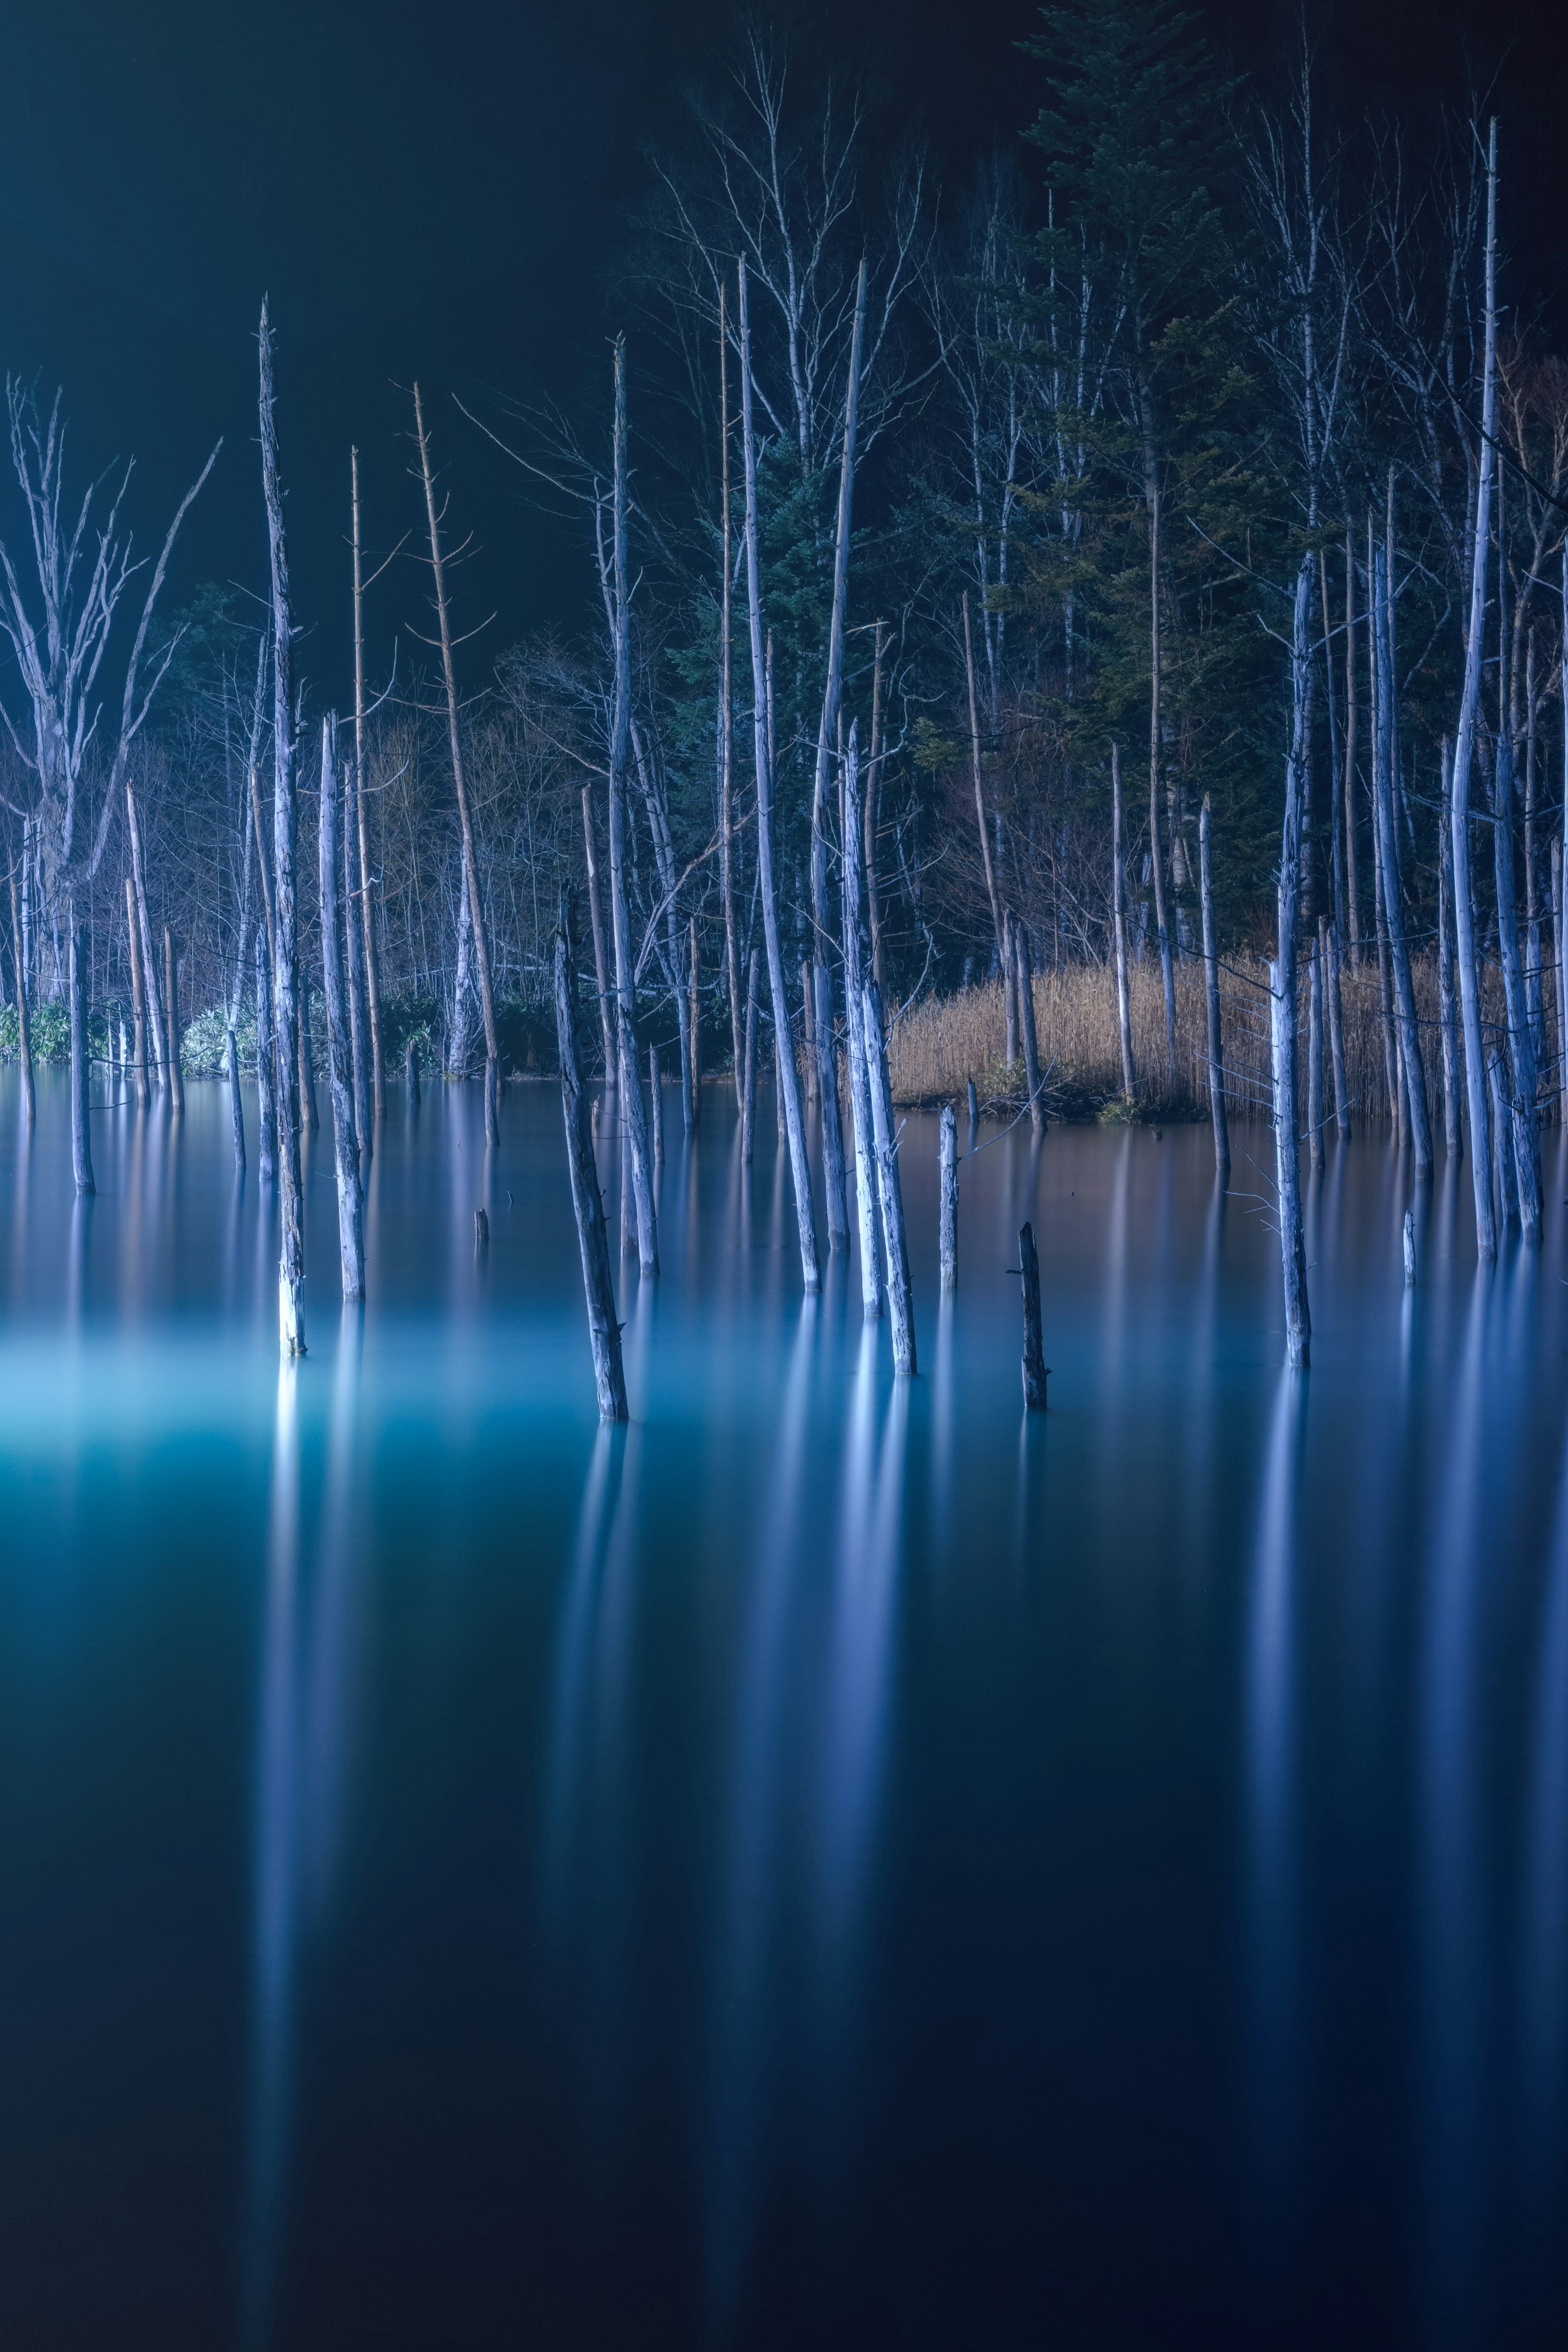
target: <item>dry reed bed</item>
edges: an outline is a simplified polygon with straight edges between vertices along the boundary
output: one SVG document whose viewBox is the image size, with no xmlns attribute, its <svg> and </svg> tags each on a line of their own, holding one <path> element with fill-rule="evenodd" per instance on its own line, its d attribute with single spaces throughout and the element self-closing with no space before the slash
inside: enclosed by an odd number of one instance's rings
<svg viewBox="0 0 1568 2352">
<path fill-rule="evenodd" d="M 945 998 L 925 1000 L 898 1017 L 888 1046 L 894 1097 L 906 1104 L 961 1098 L 972 1074 L 982 1100 L 1012 1097 L 1021 1091 L 1021 1071 L 1006 1067 L 1003 991 L 998 981 Z M 1061 1111 L 1087 1116 L 1123 1095 L 1114 976 L 1111 968 L 1076 965 L 1036 976 L 1033 990 L 1040 1062 Z M 1162 984 L 1158 962 L 1147 958 L 1128 971 L 1136 1108 L 1145 1116 L 1202 1117 L 1207 1110 L 1207 1063 L 1202 964 L 1186 961 L 1176 968 L 1176 1077 L 1168 1075 Z M 1265 1114 L 1270 1097 L 1268 967 L 1262 959 L 1233 958 L 1221 969 L 1223 1058 L 1228 1104 L 1237 1117 Z M 1341 989 L 1347 1087 L 1355 1115 L 1386 1118 L 1388 1108 L 1376 962 L 1343 970 Z M 1433 1118 L 1442 1117 L 1436 958 L 1413 959 L 1413 973 Z M 1303 965 L 1299 988 L 1299 1017 L 1305 1039 L 1309 981 Z M 1500 993 L 1494 986 L 1486 1009 L 1492 1019 L 1501 1017 Z M 1332 1076 L 1325 1071 L 1325 1102 L 1332 1108 Z"/>
</svg>

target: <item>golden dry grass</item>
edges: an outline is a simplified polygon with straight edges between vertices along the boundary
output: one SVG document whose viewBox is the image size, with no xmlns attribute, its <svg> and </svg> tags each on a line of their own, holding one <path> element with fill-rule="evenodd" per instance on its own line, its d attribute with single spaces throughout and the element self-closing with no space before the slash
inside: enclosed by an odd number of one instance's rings
<svg viewBox="0 0 1568 2352">
<path fill-rule="evenodd" d="M 971 1074 L 983 1101 L 1020 1094 L 1022 1068 L 1006 1069 L 1004 997 L 998 981 L 948 997 L 925 1001 L 897 1018 L 888 1047 L 894 1098 L 908 1103 L 961 1098 Z M 1112 969 L 1079 965 L 1035 977 L 1033 990 L 1040 1055 L 1060 1109 L 1083 1116 L 1123 1094 L 1114 977 Z M 1176 1076 L 1167 1074 L 1162 980 L 1156 961 L 1146 959 L 1128 972 L 1136 1108 L 1144 1117 L 1202 1117 L 1208 1108 L 1202 963 L 1187 961 L 1176 969 Z M 1223 1053 L 1228 1102 L 1234 1116 L 1249 1117 L 1266 1108 L 1270 1092 L 1267 967 L 1260 959 L 1228 959 L 1221 977 Z M 1386 1117 L 1388 1109 L 1376 962 L 1343 970 L 1341 988 L 1347 1087 L 1356 1116 Z M 1416 960 L 1413 971 L 1433 1116 L 1440 1120 L 1441 1087 L 1435 957 Z M 1303 1040 L 1306 1031 L 1308 979 L 1303 966 L 1298 999 Z M 1332 1076 L 1324 1076 L 1332 1106 Z"/>
</svg>

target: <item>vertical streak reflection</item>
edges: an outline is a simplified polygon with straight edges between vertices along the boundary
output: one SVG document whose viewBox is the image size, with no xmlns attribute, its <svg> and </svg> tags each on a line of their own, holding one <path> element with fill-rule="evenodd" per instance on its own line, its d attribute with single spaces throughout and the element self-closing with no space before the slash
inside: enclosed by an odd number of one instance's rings
<svg viewBox="0 0 1568 2352">
<path fill-rule="evenodd" d="M 1565 1470 L 1552 1545 L 1540 1645 L 1529 1814 L 1526 1827 L 1524 1913 L 1521 1944 L 1521 2056 L 1524 2105 L 1526 2175 L 1535 2211 L 1550 2211 L 1563 2160 L 1563 2110 L 1568 2036 L 1563 1991 L 1568 1983 L 1568 1475 Z"/>
<path fill-rule="evenodd" d="M 287 1359 L 279 1365 L 267 1553 L 256 1799 L 251 2113 L 246 2217 L 242 2247 L 242 2341 L 258 2347 L 268 2340 L 277 2264 L 290 2097 L 296 1916 L 296 1840 L 298 1811 L 295 1745 L 299 1516 L 299 1447 L 296 1367 Z"/>
<path fill-rule="evenodd" d="M 1255 2135 L 1269 2229 L 1277 2229 L 1290 2203 L 1299 2125 L 1301 2014 L 1296 1729 L 1297 1506 L 1306 1403 L 1306 1384 L 1298 1372 L 1281 1372 L 1275 1401 L 1254 1549 L 1247 1635 L 1244 1786 L 1247 1821 Z"/>
</svg>

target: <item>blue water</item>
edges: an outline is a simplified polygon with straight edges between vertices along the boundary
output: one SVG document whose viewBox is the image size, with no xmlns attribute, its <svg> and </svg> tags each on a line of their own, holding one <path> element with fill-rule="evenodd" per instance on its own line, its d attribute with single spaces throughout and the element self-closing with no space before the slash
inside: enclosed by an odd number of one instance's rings
<svg viewBox="0 0 1568 2352">
<path fill-rule="evenodd" d="M 476 1089 L 432 1088 L 413 1116 L 396 1095 L 368 1179 L 368 1307 L 340 1308 L 329 1140 L 311 1140 L 305 1363 L 279 1370 L 272 1202 L 232 1169 L 224 1090 L 193 1084 L 186 1115 L 95 1112 L 96 1200 L 72 1201 L 64 1082 L 45 1072 L 31 1143 L 0 1073 L 0 2341 L 23 2347 L 1260 2346 L 1559 2345 L 1568 2335 L 1568 1171 L 1550 1139 L 1546 1246 L 1477 1274 L 1466 1166 L 1420 1193 L 1386 1142 L 1357 1139 L 1307 1184 L 1314 1369 L 1287 1376 L 1265 1129 L 1244 1129 L 1227 1199 L 1204 1130 L 1013 1132 L 963 1165 L 957 1296 L 936 1288 L 936 1120 L 912 1117 L 903 1140 L 921 1377 L 896 1384 L 886 1327 L 862 1332 L 852 1264 L 803 1302 L 787 1166 L 767 1119 L 749 1172 L 719 1088 L 689 1147 L 668 1093 L 657 1286 L 620 1264 L 632 1427 L 598 1428 L 556 1095 L 508 1088 L 499 1154 L 484 1151 Z M 1022 1415 L 1016 1234 L 1030 1214 L 1040 1244 L 1051 1413 Z M 1420 1279 L 1404 1289 L 1398 1229 L 1415 1199 Z"/>
</svg>

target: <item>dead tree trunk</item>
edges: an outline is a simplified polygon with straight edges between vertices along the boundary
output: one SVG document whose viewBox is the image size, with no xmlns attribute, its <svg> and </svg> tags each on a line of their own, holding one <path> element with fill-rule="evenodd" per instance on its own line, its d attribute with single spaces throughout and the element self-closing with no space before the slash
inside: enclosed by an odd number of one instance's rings
<svg viewBox="0 0 1568 2352">
<path fill-rule="evenodd" d="M 1024 1340 L 1021 1368 L 1025 1411 L 1046 1412 L 1049 1370 L 1043 1360 L 1041 1306 L 1038 1257 L 1031 1223 L 1025 1222 L 1019 1232 L 1020 1274 L 1023 1306 Z"/>
<path fill-rule="evenodd" d="M 629 1418 L 618 1322 L 602 1201 L 593 1149 L 589 1103 L 581 1066 L 576 1008 L 575 960 L 570 951 L 569 931 L 565 923 L 555 938 L 554 991 L 567 1152 L 600 1416 L 603 1421 L 624 1422 Z"/>
<path fill-rule="evenodd" d="M 612 995 L 610 988 L 598 881 L 598 864 L 590 785 L 583 784 L 581 796 L 591 925 L 594 953 L 605 1086 L 614 1086 L 616 1061 Z"/>
<path fill-rule="evenodd" d="M 688 1007 L 689 1056 L 686 1076 L 686 1091 L 683 1105 L 687 1132 L 695 1132 L 699 1122 L 701 1066 L 700 1042 L 699 940 L 696 918 L 694 914 L 689 920 Z"/>
<path fill-rule="evenodd" d="M 612 928 L 615 964 L 616 1044 L 622 1129 L 629 1143 L 641 1272 L 649 1278 L 659 1273 L 652 1166 L 642 1097 L 635 1026 L 635 999 L 624 870 L 624 811 L 631 719 L 631 658 L 630 586 L 627 548 L 626 431 L 624 344 L 618 337 L 614 349 L 613 488 L 613 565 L 614 697 L 609 777 L 609 841 Z"/>
<path fill-rule="evenodd" d="M 726 971 L 732 1030 L 732 1049 L 737 1107 L 744 1084 L 741 988 L 734 887 L 732 637 L 731 604 L 734 569 L 731 542 L 730 425 L 727 401 L 727 340 L 725 284 L 721 279 L 719 316 L 721 410 L 721 495 L 722 499 L 721 662 L 718 729 L 721 886 L 726 949 Z"/>
<path fill-rule="evenodd" d="M 1438 1010 L 1443 1081 L 1446 1152 L 1449 1159 L 1458 1156 L 1461 1148 L 1458 1101 L 1458 1065 L 1452 907 L 1451 764 L 1449 744 L 1445 737 L 1441 749 L 1442 804 L 1439 814 L 1438 876 L 1438 940 L 1437 968 Z"/>
<path fill-rule="evenodd" d="M 427 433 L 423 424 L 420 391 L 416 383 L 413 388 L 417 439 L 421 457 L 449 724 L 450 748 L 465 855 L 472 933 L 486 1045 L 485 1119 L 487 1143 L 498 1146 L 499 1046 L 487 938 L 485 927 L 478 863 L 464 766 L 444 554 Z"/>
<path fill-rule="evenodd" d="M 864 1038 L 876 1159 L 895 1372 L 915 1376 L 917 1369 L 912 1293 L 899 1171 L 879 992 L 873 981 L 862 985 L 862 1000 Z"/>
<path fill-rule="evenodd" d="M 36 1118 L 36 1099 L 28 998 L 29 984 L 16 873 L 13 867 L 9 881 L 14 957 L 16 972 L 18 1043 L 22 1096 L 26 1124 L 30 1132 Z"/>
<path fill-rule="evenodd" d="M 364 668 L 362 615 L 363 591 L 358 450 L 351 447 L 355 667 L 355 735 L 354 791 L 357 827 L 359 906 L 363 946 L 363 980 L 371 1044 L 373 1116 L 378 1122 L 385 1116 L 385 1077 L 378 961 L 371 893 L 371 886 L 364 789 Z M 369 1149 L 369 1136 L 361 1129 L 361 1148 Z"/>
<path fill-rule="evenodd" d="M 884 660 L 886 632 L 883 619 L 875 623 L 871 745 L 864 793 L 863 826 L 863 856 L 873 975 L 880 990 L 885 988 L 883 929 L 877 870 L 877 845 L 883 750 Z"/>
<path fill-rule="evenodd" d="M 881 1314 L 882 1286 L 877 1233 L 876 1181 L 872 1108 L 865 1049 L 862 994 L 864 975 L 861 928 L 859 852 L 862 839 L 857 726 L 852 724 L 844 764 L 843 798 L 842 915 L 850 1085 L 856 1178 L 857 1226 L 861 1262 L 863 1316 L 873 1319 Z"/>
<path fill-rule="evenodd" d="M 1493 120 L 1489 141 L 1485 333 L 1482 418 L 1464 681 L 1455 751 L 1452 792 L 1453 891 L 1479 1255 L 1483 1259 L 1495 1258 L 1497 1244 L 1493 1216 L 1486 1079 L 1473 916 L 1469 835 L 1470 789 L 1481 677 L 1490 535 L 1492 449 L 1496 425 L 1496 319 L 1495 292 L 1496 183 L 1496 123 Z"/>
<path fill-rule="evenodd" d="M 842 684 L 843 652 L 862 345 L 865 310 L 866 268 L 862 260 L 849 361 L 837 518 L 827 677 L 819 730 L 812 808 L 810 869 L 813 923 L 814 1043 L 830 1250 L 847 1249 L 849 1237 L 845 1159 L 839 1109 L 831 982 L 825 950 L 831 933 L 828 914 L 826 821 L 831 752 L 837 738 Z"/>
<path fill-rule="evenodd" d="M 1515 1150 L 1519 1213 L 1526 1243 L 1538 1243 L 1541 1232 L 1542 1191 L 1536 1101 L 1538 1079 L 1520 944 L 1514 865 L 1514 748 L 1505 711 L 1501 716 L 1495 752 L 1493 829 L 1499 949 L 1508 1024 L 1511 1081 L 1510 1103 Z"/>
<path fill-rule="evenodd" d="M 1375 665 L 1375 740 L 1376 824 L 1384 923 L 1392 966 L 1406 1083 L 1408 1096 L 1416 1174 L 1418 1180 L 1432 1173 L 1432 1145 L 1427 1097 L 1404 919 L 1397 852 L 1394 767 L 1392 635 L 1389 607 L 1390 585 L 1384 551 L 1377 550 L 1373 563 L 1373 612 Z"/>
<path fill-rule="evenodd" d="M 158 966 L 147 895 L 143 856 L 134 791 L 128 779 L 126 791 L 131 863 L 140 938 L 142 982 L 146 999 L 146 1041 L 150 1045 L 159 1085 L 167 1083 L 166 1034 L 158 981 Z"/>
<path fill-rule="evenodd" d="M 651 1042 L 649 1047 L 651 1115 L 653 1158 L 655 1167 L 662 1163 L 664 1157 L 661 1067 L 657 1045 Z"/>
<path fill-rule="evenodd" d="M 1565 998 L 1563 961 L 1564 946 L 1563 844 L 1554 836 L 1552 850 L 1552 883 L 1553 940 L 1553 992 L 1558 1076 L 1559 1123 L 1568 1133 L 1568 1002 Z"/>
<path fill-rule="evenodd" d="M 777 1034 L 788 1034 L 789 1014 L 773 869 L 771 749 L 768 725 L 768 687 L 762 628 L 758 543 L 758 495 L 746 270 L 743 261 L 739 269 L 739 300 L 742 351 L 742 411 L 749 631 L 753 677 L 758 882 L 768 963 L 769 988 Z M 784 1054 L 779 1060 L 804 1286 L 810 1294 L 820 1288 L 813 1200 L 797 1075 L 792 1055 Z"/>
<path fill-rule="evenodd" d="M 1277 956 L 1270 975 L 1271 1051 L 1278 1193 L 1288 1360 L 1292 1367 L 1304 1368 L 1309 1364 L 1311 1327 L 1300 1192 L 1299 1147 L 1296 1123 L 1297 913 L 1300 881 L 1300 821 L 1308 745 L 1311 556 L 1303 556 L 1296 578 L 1291 651 L 1292 737 L 1287 765 L 1277 907 Z"/>
<path fill-rule="evenodd" d="M 1150 460 L 1145 459 L 1151 531 L 1151 650 L 1150 783 L 1150 850 L 1156 929 L 1161 964 L 1166 1033 L 1168 1081 L 1174 1091 L 1177 1076 L 1173 960 L 1166 910 L 1159 824 L 1158 786 L 1162 752 L 1162 658 L 1159 531 L 1160 500 L 1158 483 Z"/>
<path fill-rule="evenodd" d="M 1119 744 L 1112 743 L 1113 822 L 1113 916 L 1114 966 L 1124 1100 L 1130 1108 L 1134 1098 L 1134 1082 L 1127 971 L 1123 819 Z M 1204 884 L 1206 954 L 1209 932 L 1207 882 Z M 1199 843 L 1207 844 L 1207 798 Z M 1213 1055 L 1212 1034 L 1209 1050 Z"/>
<path fill-rule="evenodd" d="M 1310 1165 L 1320 1172 L 1324 1165 L 1322 1065 L 1322 978 L 1319 939 L 1308 936 L 1308 1125 Z M 1320 919 L 1320 935 L 1324 926 Z"/>
<path fill-rule="evenodd" d="M 89 1062 L 85 973 L 87 956 L 85 931 L 76 923 L 74 898 L 67 908 L 69 926 L 69 962 L 68 976 L 72 1138 L 75 1186 L 78 1195 L 90 1195 L 96 1191 L 91 1160 L 89 1098 Z"/>
<path fill-rule="evenodd" d="M 303 1265 L 295 861 L 297 839 L 291 610 L 287 558 L 276 435 L 272 333 L 265 300 L 261 313 L 259 405 L 264 489 L 268 521 L 274 639 L 274 1019 L 281 1239 L 279 1281 L 280 1345 L 286 1356 L 306 1353 L 302 1307 Z"/>
<path fill-rule="evenodd" d="M 998 965 L 1005 978 L 1008 969 L 1003 918 L 994 873 L 983 792 L 982 769 L 968 597 L 967 590 L 962 600 L 973 781 L 979 841 L 995 933 Z"/>
<path fill-rule="evenodd" d="M 1033 1002 L 1030 950 L 1027 929 L 1021 920 L 1015 920 L 1012 928 L 1015 979 L 1027 1091 L 1032 1133 L 1038 1138 L 1044 1130 L 1045 1118 Z"/>
<path fill-rule="evenodd" d="M 1506 1089 L 1506 1076 L 1501 1053 L 1495 1045 L 1489 1049 L 1487 1069 L 1490 1096 L 1493 1145 L 1493 1170 L 1500 1220 L 1504 1226 L 1518 1220 L 1519 1211 L 1513 1133 Z"/>
<path fill-rule="evenodd" d="M 741 1115 L 743 1164 L 749 1165 L 753 1157 L 756 1087 L 758 950 L 754 948 L 749 955 L 745 1038 L 742 1061 Z"/>
<path fill-rule="evenodd" d="M 1230 1155 L 1223 1070 L 1223 1051 L 1212 887 L 1210 845 L 1211 818 L 1209 795 L 1205 793 L 1200 814 L 1199 843 L 1201 915 L 1205 975 L 1208 1087 L 1217 1170 L 1224 1176 L 1229 1169 Z"/>
<path fill-rule="evenodd" d="M 345 986 L 343 947 L 338 915 L 339 862 L 338 818 L 339 793 L 335 757 L 336 713 L 325 716 L 322 725 L 319 813 L 319 908 L 338 1208 L 342 1297 L 349 1304 L 364 1298 L 362 1211 L 353 1066 Z"/>
<path fill-rule="evenodd" d="M 256 939 L 256 1073 L 258 1092 L 258 1171 L 263 1182 L 275 1181 L 277 1162 L 276 1049 L 271 1015 L 271 961 L 262 930 L 258 929 Z"/>
<path fill-rule="evenodd" d="M 171 928 L 165 924 L 164 932 L 167 1028 L 167 1054 L 171 1100 L 174 1116 L 183 1118 L 184 1102 L 178 1015 L 176 961 Z"/>
<path fill-rule="evenodd" d="M 149 1099 L 149 1090 L 146 1041 L 146 1006 L 133 880 L 128 873 L 125 882 L 128 930 L 127 941 L 131 983 L 133 1027 L 132 1065 L 139 1106 L 145 1109 Z"/>
<path fill-rule="evenodd" d="M 359 798 L 354 761 L 346 761 L 342 777 L 344 812 L 342 855 L 344 985 L 351 1055 L 352 1096 L 358 1151 L 368 1160 L 373 1150 L 371 1103 L 372 1079 L 367 1015 L 364 1003 L 361 907 L 355 871 L 357 861 L 355 843 Z"/>
<path fill-rule="evenodd" d="M 941 1289 L 947 1293 L 956 1288 L 956 1220 L 958 1198 L 955 1110 L 950 1103 L 942 1107 L 939 1122 L 939 1259 Z"/>
<path fill-rule="evenodd" d="M 246 1164 L 243 1105 L 239 1086 L 237 1045 L 235 1029 L 231 1022 L 225 1028 L 225 1074 L 230 1096 L 232 1133 L 236 1170 L 243 1174 Z"/>
<path fill-rule="evenodd" d="M 1355 816 L 1355 795 L 1357 715 L 1354 612 L 1354 563 L 1350 528 L 1347 523 L 1345 541 L 1346 587 L 1345 647 L 1346 721 L 1343 806 L 1344 846 L 1349 950 L 1354 966 L 1360 966 L 1363 951 L 1363 937 L 1358 901 Z"/>
</svg>

